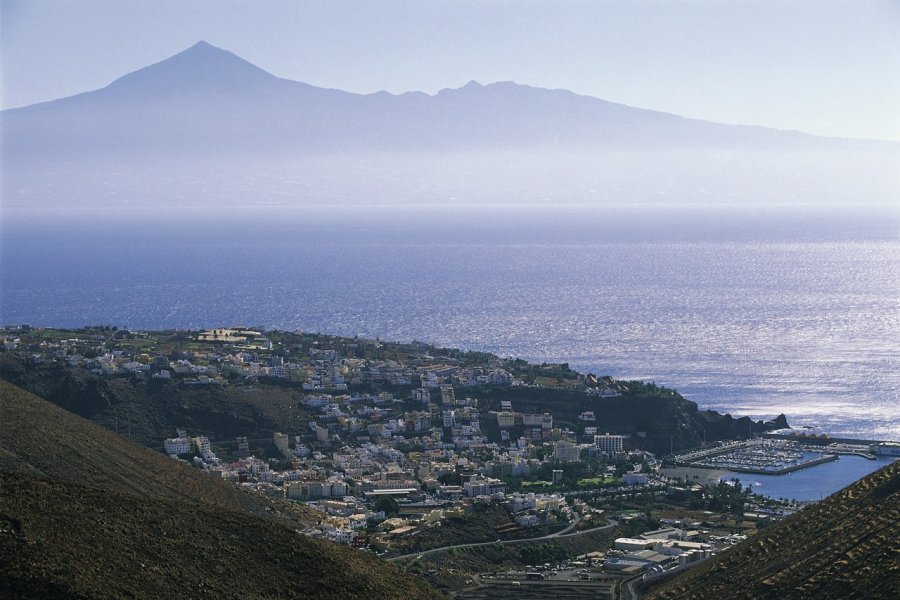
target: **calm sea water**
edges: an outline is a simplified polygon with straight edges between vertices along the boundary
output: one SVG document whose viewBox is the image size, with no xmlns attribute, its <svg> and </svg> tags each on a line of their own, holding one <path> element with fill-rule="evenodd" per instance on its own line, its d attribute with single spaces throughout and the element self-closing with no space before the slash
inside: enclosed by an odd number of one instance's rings
<svg viewBox="0 0 900 600">
<path fill-rule="evenodd" d="M 727 473 L 722 479 L 726 481 L 737 479 L 745 486 L 750 485 L 755 493 L 761 494 L 774 498 L 781 498 L 802 501 L 816 501 L 824 498 L 863 477 L 889 464 L 893 459 L 881 456 L 875 461 L 856 456 L 840 456 L 838 460 L 782 475 L 763 475 L 740 473 Z"/>
<path fill-rule="evenodd" d="M 880 207 L 829 209 L 662 207 L 589 209 L 571 206 L 556 208 L 349 209 L 287 212 L 279 209 L 228 215 L 166 211 L 92 217 L 52 214 L 5 215 L 0 246 L 0 322 L 53 326 L 112 324 L 146 329 L 242 324 L 401 340 L 413 339 L 541 361 L 566 362 L 583 371 L 654 381 L 673 387 L 705 409 L 769 419 L 784 411 L 794 426 L 814 426 L 834 435 L 900 440 L 900 322 L 898 276 L 900 272 L 900 222 L 896 209 Z"/>
</svg>

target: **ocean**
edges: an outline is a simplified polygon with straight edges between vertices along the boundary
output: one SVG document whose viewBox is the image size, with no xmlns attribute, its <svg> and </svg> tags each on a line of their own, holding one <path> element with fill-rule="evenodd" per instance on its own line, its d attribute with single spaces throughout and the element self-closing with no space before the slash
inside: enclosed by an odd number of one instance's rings
<svg viewBox="0 0 900 600">
<path fill-rule="evenodd" d="M 900 215 L 894 206 L 756 206 L 720 207 L 689 205 L 508 207 L 455 205 L 442 207 L 374 206 L 294 209 L 270 207 L 228 212 L 134 209 L 92 215 L 76 211 L 5 213 L 0 231 L 0 323 L 60 327 L 107 323 L 139 329 L 192 328 L 240 324 L 393 340 L 416 340 L 544 362 L 566 362 L 580 371 L 669 385 L 705 409 L 766 420 L 784 412 L 792 425 L 843 437 L 900 440 L 900 293 Z"/>
</svg>

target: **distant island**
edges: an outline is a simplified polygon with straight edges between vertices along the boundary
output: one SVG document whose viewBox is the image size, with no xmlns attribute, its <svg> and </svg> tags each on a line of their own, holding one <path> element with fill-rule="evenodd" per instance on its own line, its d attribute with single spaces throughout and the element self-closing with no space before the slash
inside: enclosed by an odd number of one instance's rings
<svg viewBox="0 0 900 600">
<path fill-rule="evenodd" d="M 809 201 L 860 203 L 894 197 L 897 143 L 820 137 L 793 131 L 722 124 L 624 105 L 559 89 L 545 89 L 508 81 L 483 84 L 475 82 L 431 95 L 420 92 L 359 94 L 278 78 L 230 52 L 201 41 L 174 56 L 124 75 L 99 90 L 1 112 L 5 179 L 4 208 L 27 211 L 42 208 L 107 209 L 233 207 L 383 204 L 418 206 L 453 201 L 471 205 L 546 202 L 588 204 L 659 202 L 771 203 Z"/>
</svg>

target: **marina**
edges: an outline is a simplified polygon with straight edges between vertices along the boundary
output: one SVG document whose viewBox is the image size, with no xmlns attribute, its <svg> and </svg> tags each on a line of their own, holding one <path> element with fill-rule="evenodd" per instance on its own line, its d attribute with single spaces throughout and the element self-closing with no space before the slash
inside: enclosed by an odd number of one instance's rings
<svg viewBox="0 0 900 600">
<path fill-rule="evenodd" d="M 721 469 L 741 473 L 749 473 L 769 475 L 780 475 L 837 460 L 839 455 L 851 455 L 870 460 L 876 460 L 876 454 L 870 445 L 842 442 L 825 445 L 804 443 L 799 441 L 764 438 L 745 441 L 732 442 L 698 450 L 676 456 L 675 461 L 677 465 L 710 469 Z"/>
<path fill-rule="evenodd" d="M 892 442 L 875 442 L 845 439 L 838 440 L 814 439 L 800 441 L 781 437 L 767 437 L 753 440 L 724 443 L 681 454 L 673 457 L 678 469 L 705 471 L 720 481 L 738 481 L 753 488 L 754 492 L 771 497 L 807 502 L 818 501 L 895 460 L 900 451 L 900 445 Z"/>
<path fill-rule="evenodd" d="M 813 448 L 793 441 L 760 439 L 725 444 L 711 448 L 707 448 L 677 456 L 676 463 L 683 466 L 699 467 L 711 469 L 722 469 L 736 472 L 775 475 L 787 473 L 837 459 L 837 453 L 825 448 Z"/>
</svg>

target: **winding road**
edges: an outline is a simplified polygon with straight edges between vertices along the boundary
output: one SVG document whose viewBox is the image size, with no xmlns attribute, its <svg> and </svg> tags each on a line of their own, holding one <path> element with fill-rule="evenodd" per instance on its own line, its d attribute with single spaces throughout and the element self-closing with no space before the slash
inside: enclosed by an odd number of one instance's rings
<svg viewBox="0 0 900 600">
<path fill-rule="evenodd" d="M 485 542 L 462 544 L 441 547 L 397 556 L 385 559 L 389 561 L 396 561 L 413 558 L 417 558 L 458 548 L 471 548 L 488 546 L 496 544 L 505 545 L 511 545 L 543 541 L 554 539 L 579 536 L 598 532 L 611 530 L 619 524 L 615 521 L 611 521 L 610 524 L 577 532 L 570 533 L 578 524 L 581 520 L 577 520 L 558 532 L 539 537 L 531 538 L 521 538 L 509 540 Z"/>
</svg>

